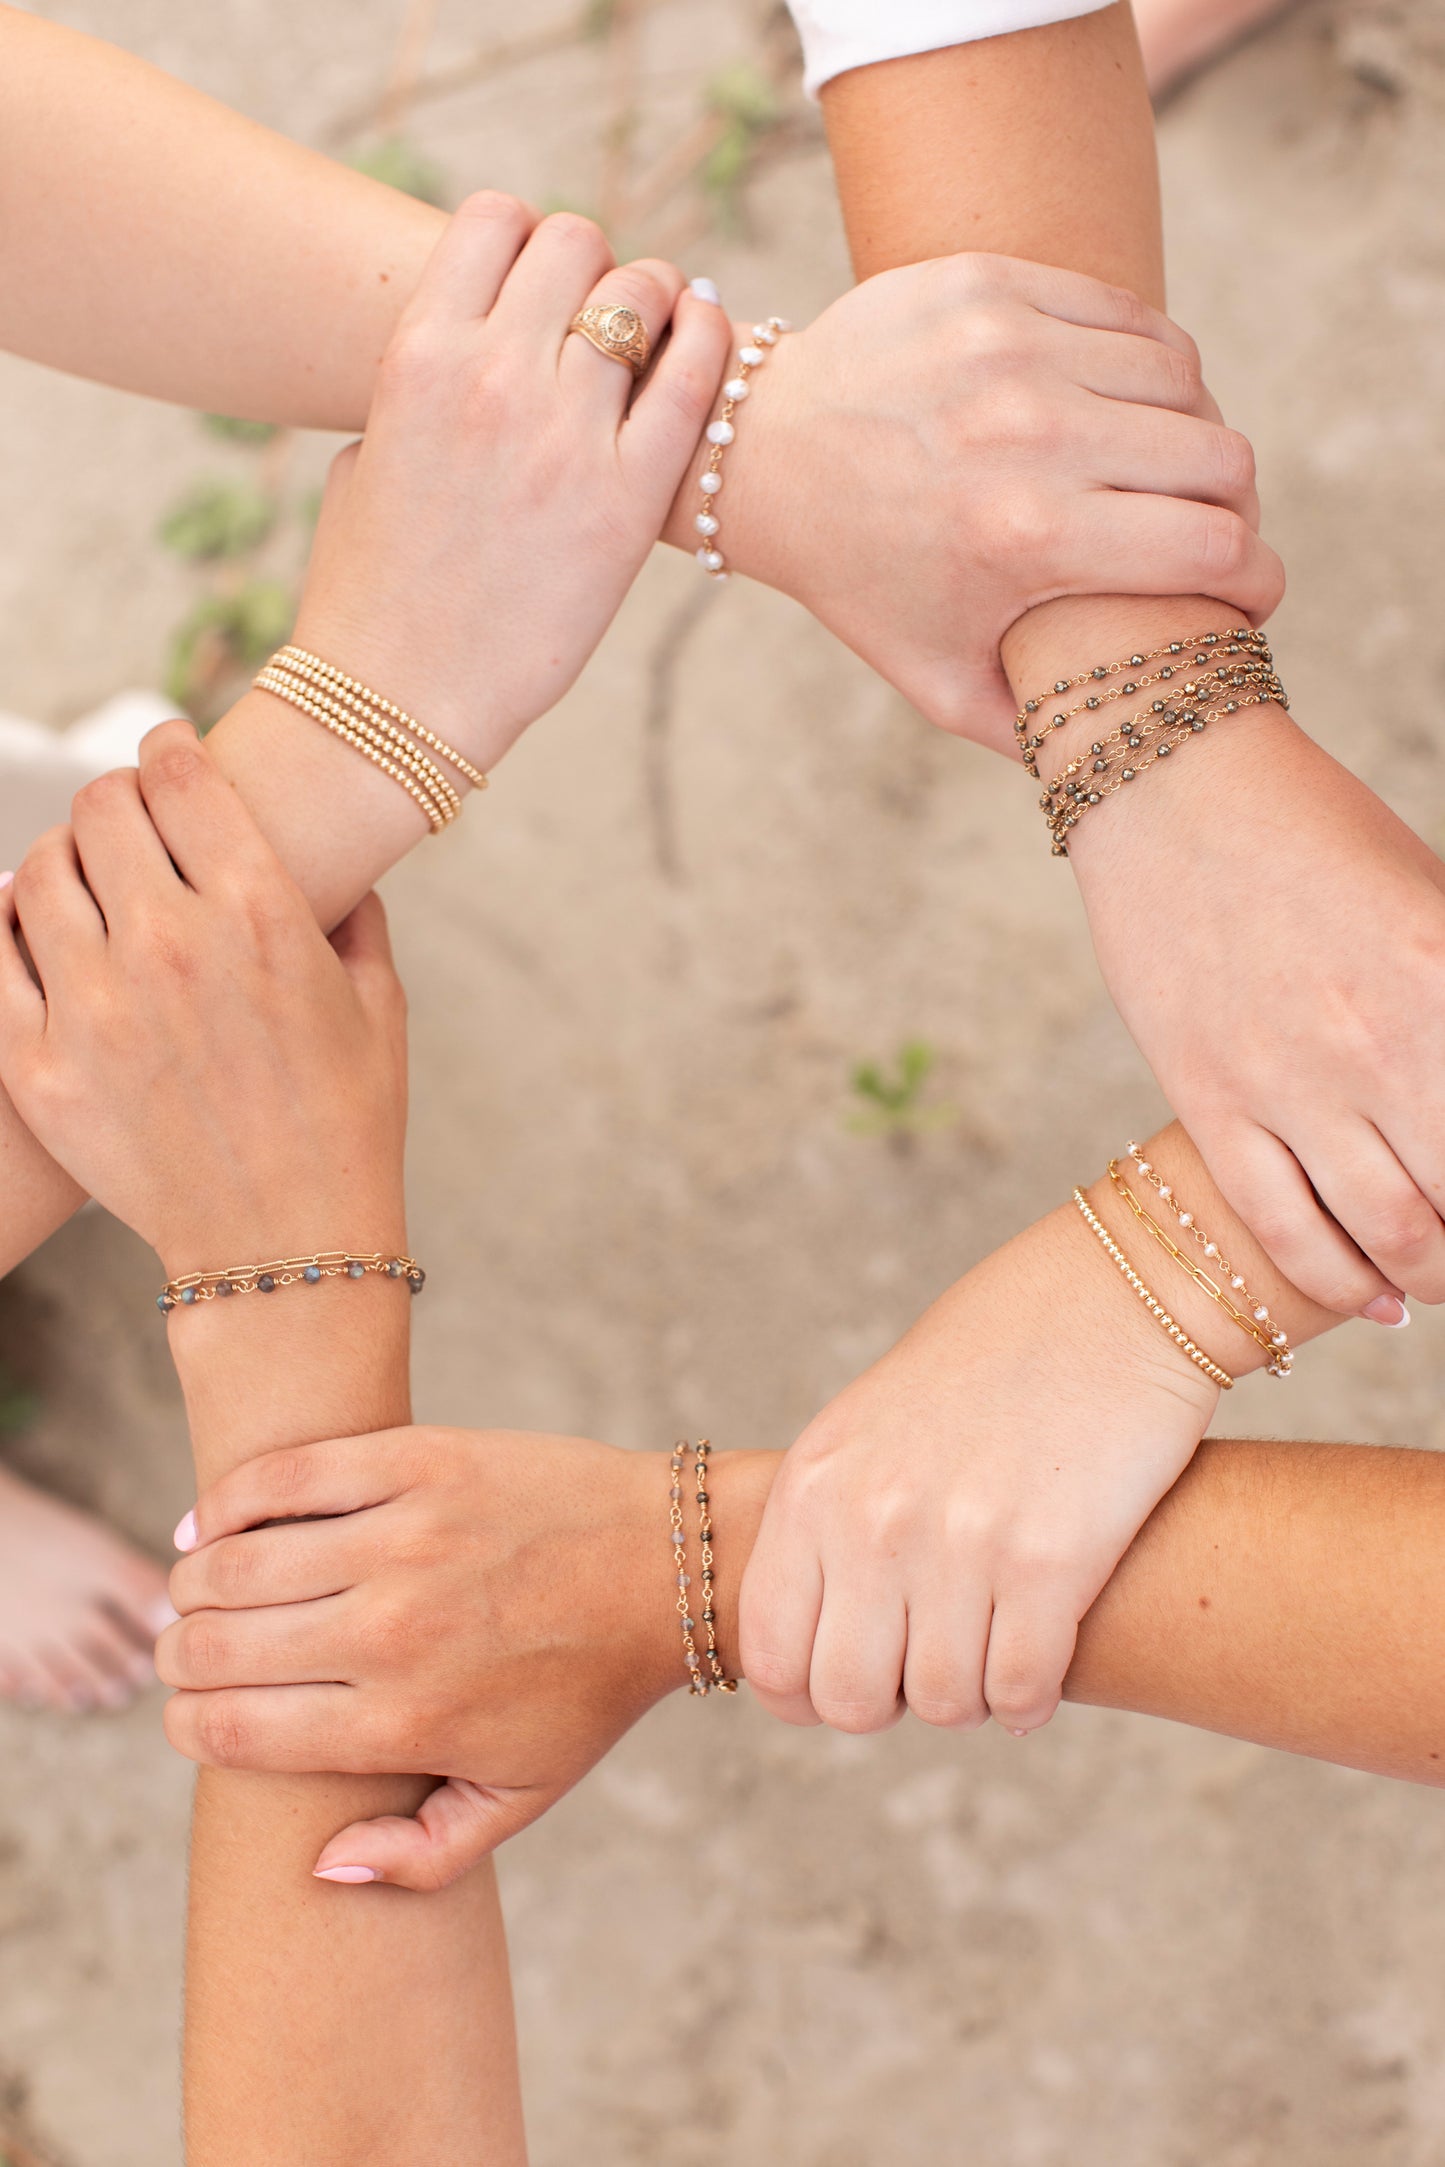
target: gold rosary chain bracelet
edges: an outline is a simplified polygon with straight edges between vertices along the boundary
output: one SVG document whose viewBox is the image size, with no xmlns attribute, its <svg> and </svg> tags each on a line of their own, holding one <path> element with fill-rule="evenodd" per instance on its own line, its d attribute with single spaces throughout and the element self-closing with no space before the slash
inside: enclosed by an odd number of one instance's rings
<svg viewBox="0 0 1445 2167">
<path fill-rule="evenodd" d="M 737 373 L 723 384 L 723 403 L 718 415 L 704 432 L 711 451 L 697 483 L 704 501 L 693 522 L 701 540 L 695 556 L 702 570 L 713 579 L 726 580 L 729 576 L 726 560 L 718 542 L 721 524 L 716 500 L 723 487 L 722 468 L 726 449 L 735 440 L 737 408 L 750 394 L 752 375 L 761 368 L 778 339 L 793 329 L 789 320 L 773 316 L 753 326 L 752 343 L 739 348 Z"/>
<path fill-rule="evenodd" d="M 1225 1314 L 1228 1318 L 1273 1360 L 1276 1354 L 1268 1338 L 1201 1265 L 1183 1251 L 1169 1233 L 1144 1207 L 1141 1201 L 1119 1172 L 1117 1160 L 1110 1160 L 1108 1170 L 1111 1182 L 1138 1222 L 1192 1280 Z"/>
<path fill-rule="evenodd" d="M 1048 723 L 1039 727 L 1032 743 L 1019 746 L 1026 765 L 1044 738 L 1076 715 L 1113 700 L 1126 697 L 1150 683 L 1170 680 L 1175 673 L 1178 659 L 1189 649 L 1203 650 L 1194 655 L 1195 663 L 1203 665 L 1223 640 L 1229 653 L 1249 648 L 1260 651 L 1267 645 L 1264 634 L 1246 626 L 1226 632 L 1215 631 L 1184 640 L 1175 640 L 1150 651 L 1134 654 L 1122 661 L 1094 666 L 1074 678 L 1056 681 L 1052 692 L 1060 697 L 1081 686 L 1103 682 L 1128 670 L 1138 671 L 1159 660 L 1164 668 L 1126 687 L 1114 688 L 1103 694 L 1090 695 L 1067 711 L 1055 714 Z M 1024 702 L 1014 721 L 1015 734 L 1021 739 L 1029 738 L 1030 718 L 1046 703 L 1047 694 Z"/>
<path fill-rule="evenodd" d="M 701 1439 L 697 1445 L 695 1462 L 696 1500 L 699 1512 L 699 1539 L 703 1588 L 702 1620 L 706 1639 L 706 1658 L 712 1686 L 719 1691 L 730 1694 L 737 1691 L 737 1681 L 728 1677 L 717 1646 L 714 1597 L 715 1575 L 710 1493 L 708 1489 L 709 1460 L 712 1449 L 708 1439 Z"/>
<path fill-rule="evenodd" d="M 1173 1214 L 1180 1227 L 1198 1247 L 1245 1306 L 1248 1315 L 1233 1310 L 1221 1286 L 1217 1299 L 1268 1356 L 1267 1373 L 1279 1379 L 1290 1376 L 1295 1355 L 1287 1334 L 1272 1317 L 1268 1307 L 1250 1293 L 1245 1280 L 1198 1223 L 1193 1213 L 1179 1202 L 1174 1191 L 1147 1159 L 1138 1143 L 1132 1139 L 1125 1148 L 1142 1178 L 1153 1188 Z M 1110 1172 L 1119 1187 L 1125 1186 L 1113 1173 L 1118 1161 L 1111 1161 Z"/>
<path fill-rule="evenodd" d="M 355 1280 L 377 1275 L 398 1281 L 405 1280 L 413 1296 L 422 1292 L 427 1274 L 414 1258 L 392 1252 L 362 1253 L 336 1250 L 269 1262 L 185 1275 L 168 1281 L 155 1302 L 163 1315 L 177 1308 L 256 1292 L 267 1294 L 297 1283 L 316 1284 L 326 1279 L 345 1278 Z"/>
<path fill-rule="evenodd" d="M 1083 1191 L 1076 1186 L 1072 1192 L 1072 1199 L 1084 1220 L 1133 1291 L 1173 1342 L 1188 1359 L 1223 1390 L 1233 1389 L 1234 1378 L 1205 1353 L 1180 1326 L 1139 1275 L 1128 1258 L 1090 1206 Z"/>
</svg>

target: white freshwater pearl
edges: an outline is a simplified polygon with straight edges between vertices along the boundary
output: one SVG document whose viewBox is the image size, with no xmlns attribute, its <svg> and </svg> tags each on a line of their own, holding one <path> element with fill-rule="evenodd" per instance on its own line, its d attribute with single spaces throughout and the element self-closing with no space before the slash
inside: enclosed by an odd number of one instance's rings
<svg viewBox="0 0 1445 2167">
<path fill-rule="evenodd" d="M 715 495 L 722 487 L 722 477 L 716 472 L 710 471 L 702 474 L 700 478 L 699 486 L 706 495 Z"/>
<path fill-rule="evenodd" d="M 1218 1246 L 1211 1241 L 1204 1243 L 1204 1254 L 1208 1257 L 1212 1258 L 1218 1255 Z"/>
<path fill-rule="evenodd" d="M 1159 1193 L 1162 1199 L 1166 1201 L 1172 1200 L 1173 1194 L 1172 1187 L 1165 1185 L 1160 1188 Z"/>
<path fill-rule="evenodd" d="M 719 531 L 720 523 L 715 516 L 707 512 L 703 512 L 696 516 L 695 525 L 698 532 L 705 536 L 715 535 Z"/>
<path fill-rule="evenodd" d="M 708 425 L 706 432 L 707 441 L 715 445 L 726 446 L 731 444 L 735 437 L 735 429 L 731 423 L 721 420 L 716 420 Z"/>
<path fill-rule="evenodd" d="M 1288 1345 L 1287 1335 L 1282 1332 L 1276 1332 L 1272 1338 L 1272 1344 L 1278 1347 L 1284 1347 Z"/>
<path fill-rule="evenodd" d="M 748 383 L 745 378 L 738 377 L 729 380 L 725 383 L 723 389 L 725 398 L 733 402 L 737 402 L 747 398 L 749 391 Z"/>
<path fill-rule="evenodd" d="M 724 561 L 722 554 L 718 551 L 704 546 L 696 551 L 697 560 L 704 570 L 715 573 L 722 569 Z"/>
<path fill-rule="evenodd" d="M 1187 1228 L 1193 1226 L 1193 1214 L 1187 1211 L 1179 1212 L 1179 1222 L 1182 1226 Z"/>
<path fill-rule="evenodd" d="M 777 343 L 778 333 L 770 324 L 758 324 L 753 326 L 753 339 L 760 346 L 770 347 Z"/>
<path fill-rule="evenodd" d="M 743 347 L 739 350 L 739 361 L 743 365 L 752 369 L 762 365 L 766 357 L 764 351 L 759 347 L 750 345 Z"/>
<path fill-rule="evenodd" d="M 1253 1311 L 1253 1315 L 1256 1322 L 1267 1322 L 1270 1314 L 1264 1305 L 1257 1305 Z"/>
<path fill-rule="evenodd" d="M 1236 1274 L 1232 1276 L 1231 1285 L 1235 1290 L 1239 1290 L 1243 1288 L 1246 1283 L 1241 1275 Z"/>
</svg>

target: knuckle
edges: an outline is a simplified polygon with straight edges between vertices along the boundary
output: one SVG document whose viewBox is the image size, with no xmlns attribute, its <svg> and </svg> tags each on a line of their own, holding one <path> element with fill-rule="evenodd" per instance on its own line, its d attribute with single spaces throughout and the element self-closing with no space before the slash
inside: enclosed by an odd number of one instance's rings
<svg viewBox="0 0 1445 2167">
<path fill-rule="evenodd" d="M 550 214 L 543 220 L 541 229 L 551 241 L 558 243 L 581 255 L 602 255 L 612 262 L 612 250 L 601 227 L 593 220 L 578 212 L 561 211 Z"/>
<path fill-rule="evenodd" d="M 147 784 L 179 793 L 193 788 L 201 777 L 204 769 L 204 755 L 194 741 L 182 740 L 165 746 L 147 763 Z"/>
<path fill-rule="evenodd" d="M 916 1687 L 909 1687 L 906 1696 L 910 1711 L 921 1721 L 932 1727 L 959 1730 L 972 1730 L 981 1727 L 988 1720 L 989 1710 L 980 1693 L 960 1692 L 955 1681 L 928 1677 Z"/>
<path fill-rule="evenodd" d="M 1228 496 L 1244 495 L 1255 487 L 1256 480 L 1256 459 L 1252 442 L 1242 432 L 1222 426 L 1218 431 L 1219 478 L 1222 490 Z"/>
<path fill-rule="evenodd" d="M 1366 1246 L 1371 1254 L 1384 1254 L 1402 1268 L 1409 1270 L 1426 1262 L 1437 1245 L 1441 1223 L 1423 1197 L 1411 1199 L 1402 1199 L 1386 1207 L 1373 1222 L 1367 1233 Z"/>
<path fill-rule="evenodd" d="M 77 791 L 72 802 L 72 819 L 83 821 L 102 817 L 122 804 L 134 802 L 138 794 L 138 778 L 136 769 L 117 769 L 90 780 Z"/>
<path fill-rule="evenodd" d="M 1245 523 L 1235 514 L 1217 506 L 1202 506 L 1198 541 L 1201 567 L 1206 576 L 1233 576 L 1241 570 L 1249 553 L 1251 538 Z"/>
<path fill-rule="evenodd" d="M 1163 391 L 1168 406 L 1180 411 L 1189 411 L 1202 391 L 1202 379 L 1197 358 L 1172 346 L 1161 346 L 1158 350 L 1158 363 Z"/>
<path fill-rule="evenodd" d="M 296 1446 L 275 1451 L 256 1463 L 253 1470 L 256 1519 L 282 1519 L 292 1516 L 292 1508 L 306 1496 L 310 1480 L 310 1463 L 306 1447 Z"/>
<path fill-rule="evenodd" d="M 761 1692 L 783 1698 L 792 1698 L 805 1693 L 807 1689 L 806 1671 L 792 1655 L 764 1646 L 751 1645 L 745 1626 L 741 1635 L 742 1664 L 748 1683 Z"/>
<path fill-rule="evenodd" d="M 235 1695 L 225 1694 L 196 1702 L 191 1725 L 194 1743 L 188 1750 L 190 1757 L 213 1767 L 228 1768 L 246 1766 L 253 1752 L 252 1725 L 243 1713 Z"/>
<path fill-rule="evenodd" d="M 527 205 L 519 198 L 504 191 L 493 189 L 481 189 L 471 193 L 459 204 L 454 214 L 455 218 L 485 223 L 500 223 L 511 225 L 527 221 L 532 215 Z"/>
</svg>

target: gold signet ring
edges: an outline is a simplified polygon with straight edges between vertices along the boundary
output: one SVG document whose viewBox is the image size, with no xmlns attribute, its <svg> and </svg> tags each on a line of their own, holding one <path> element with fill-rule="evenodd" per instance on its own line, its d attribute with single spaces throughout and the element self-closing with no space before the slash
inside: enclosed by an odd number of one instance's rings
<svg viewBox="0 0 1445 2167">
<path fill-rule="evenodd" d="M 603 355 L 627 365 L 636 379 L 646 370 L 651 353 L 651 345 L 641 318 L 633 308 L 625 305 L 594 305 L 583 309 L 571 322 L 568 331 L 578 333 Z"/>
</svg>

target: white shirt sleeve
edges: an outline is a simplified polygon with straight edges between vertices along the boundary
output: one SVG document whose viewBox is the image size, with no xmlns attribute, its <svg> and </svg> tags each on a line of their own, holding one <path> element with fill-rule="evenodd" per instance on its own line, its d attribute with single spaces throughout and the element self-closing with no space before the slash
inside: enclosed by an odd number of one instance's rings
<svg viewBox="0 0 1445 2167">
<path fill-rule="evenodd" d="M 1077 17 L 1111 4 L 1111 0 L 788 0 L 804 46 L 805 88 L 814 98 L 824 83 L 849 69 Z"/>
</svg>

